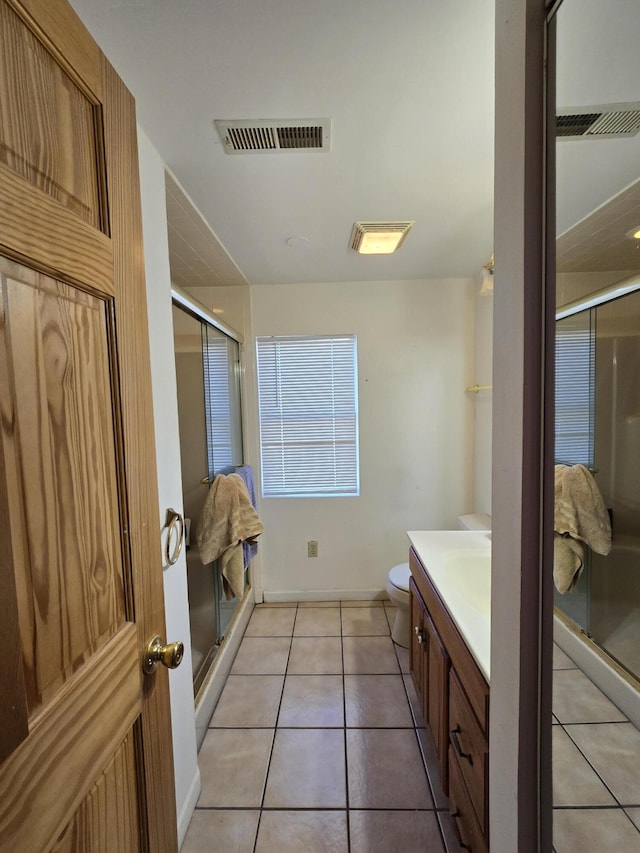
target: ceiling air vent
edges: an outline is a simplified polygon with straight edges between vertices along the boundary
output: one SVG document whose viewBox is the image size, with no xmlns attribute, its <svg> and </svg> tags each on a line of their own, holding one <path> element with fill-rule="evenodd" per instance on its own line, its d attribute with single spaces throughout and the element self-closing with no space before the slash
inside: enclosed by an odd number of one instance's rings
<svg viewBox="0 0 640 853">
<path fill-rule="evenodd" d="M 556 136 L 564 139 L 611 138 L 628 137 L 633 136 L 640 131 L 640 103 L 620 103 L 579 108 L 570 108 L 558 109 L 556 117 Z"/>
<path fill-rule="evenodd" d="M 371 222 L 359 221 L 354 223 L 350 240 L 350 248 L 361 254 L 388 254 L 394 252 L 402 243 L 416 221 L 410 221 L 379 221 Z"/>
<path fill-rule="evenodd" d="M 331 121 L 327 118 L 322 119 L 292 120 L 275 120 L 271 119 L 255 120 L 216 120 L 215 124 L 223 143 L 225 150 L 228 154 L 241 154 L 267 152 L 289 152 L 295 150 L 326 152 L 330 151 L 330 139 Z"/>
</svg>

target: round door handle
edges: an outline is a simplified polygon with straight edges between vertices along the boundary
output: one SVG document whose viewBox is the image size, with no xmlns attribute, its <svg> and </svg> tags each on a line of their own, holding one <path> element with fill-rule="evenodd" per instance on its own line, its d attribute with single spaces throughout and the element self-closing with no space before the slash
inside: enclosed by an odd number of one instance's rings
<svg viewBox="0 0 640 853">
<path fill-rule="evenodd" d="M 184 654 L 184 646 L 182 642 L 176 642 L 168 644 L 163 644 L 161 636 L 157 634 L 148 644 L 145 650 L 143 661 L 143 669 L 146 674 L 152 674 L 159 663 L 170 669 L 174 669 L 178 667 L 182 661 Z"/>
</svg>

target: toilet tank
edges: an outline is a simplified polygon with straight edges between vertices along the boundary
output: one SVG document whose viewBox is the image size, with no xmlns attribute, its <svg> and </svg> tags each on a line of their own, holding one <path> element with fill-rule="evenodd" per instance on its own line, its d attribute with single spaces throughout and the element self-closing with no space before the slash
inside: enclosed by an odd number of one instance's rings
<svg viewBox="0 0 640 853">
<path fill-rule="evenodd" d="M 464 530 L 491 530 L 491 518 L 489 515 L 480 513 L 475 513 L 473 514 L 468 514 L 458 517 L 458 528 Z"/>
</svg>

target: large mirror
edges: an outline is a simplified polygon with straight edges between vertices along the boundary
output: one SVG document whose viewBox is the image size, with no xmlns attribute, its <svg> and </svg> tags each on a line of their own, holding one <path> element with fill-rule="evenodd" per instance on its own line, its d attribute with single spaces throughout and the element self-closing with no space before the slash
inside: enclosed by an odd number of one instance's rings
<svg viewBox="0 0 640 853">
<path fill-rule="evenodd" d="M 640 850 L 640 291 L 640 5 L 637 0 L 562 0 L 551 23 L 556 35 L 556 135 L 553 143 L 556 166 L 556 386 L 555 429 L 556 483 L 554 577 L 555 584 L 553 706 L 554 849 L 559 853 Z"/>
</svg>

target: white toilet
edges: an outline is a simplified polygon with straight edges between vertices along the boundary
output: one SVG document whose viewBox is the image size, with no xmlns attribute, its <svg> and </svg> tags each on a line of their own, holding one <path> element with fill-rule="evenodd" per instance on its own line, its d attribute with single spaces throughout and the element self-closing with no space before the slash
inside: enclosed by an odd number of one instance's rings
<svg viewBox="0 0 640 853">
<path fill-rule="evenodd" d="M 396 607 L 396 614 L 391 636 L 394 642 L 403 647 L 408 648 L 410 644 L 410 633 L 409 586 L 410 572 L 409 563 L 405 562 L 394 566 L 389 572 L 386 585 L 386 589 L 390 599 Z M 485 514 L 469 514 L 458 517 L 458 528 L 464 530 L 491 530 L 491 517 Z"/>
</svg>

